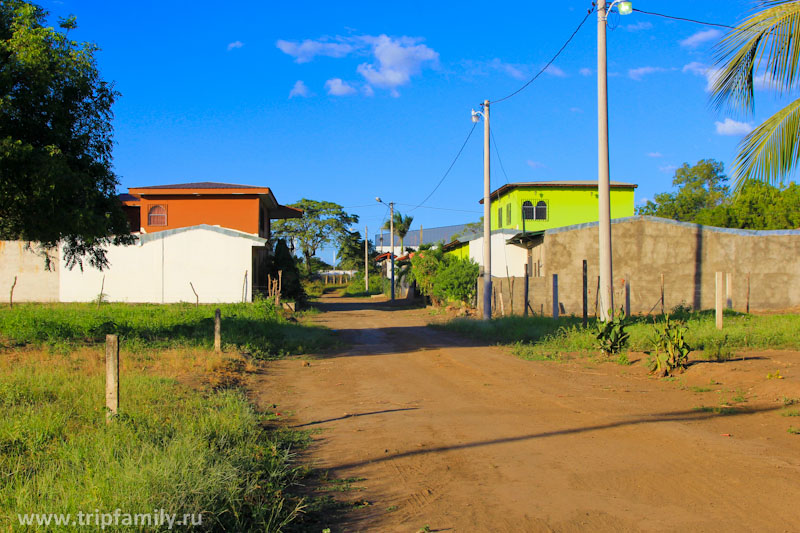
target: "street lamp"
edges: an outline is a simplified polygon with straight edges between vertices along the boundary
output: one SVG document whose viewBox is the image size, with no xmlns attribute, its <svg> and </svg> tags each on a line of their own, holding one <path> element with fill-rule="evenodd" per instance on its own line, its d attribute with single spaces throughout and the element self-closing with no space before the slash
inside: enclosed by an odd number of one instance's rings
<svg viewBox="0 0 800 533">
<path fill-rule="evenodd" d="M 599 269 L 600 279 L 599 302 L 600 319 L 605 322 L 611 319 L 609 312 L 613 314 L 612 269 L 611 228 L 610 207 L 610 179 L 608 129 L 607 65 L 606 38 L 607 15 L 616 4 L 620 15 L 627 15 L 633 11 L 632 2 L 615 0 L 606 8 L 606 0 L 599 0 L 597 5 L 598 21 L 597 75 L 598 89 L 598 179 L 599 239 Z"/>
<path fill-rule="evenodd" d="M 490 187 L 490 117 L 489 108 L 490 104 L 489 100 L 485 100 L 482 105 L 483 111 L 476 111 L 473 109 L 471 113 L 471 119 L 473 123 L 478 123 L 481 116 L 484 120 L 484 213 L 483 280 L 483 320 L 491 320 L 491 296 L 492 290 L 491 267 L 491 230 L 490 219 L 491 215 L 490 196 L 491 192 Z"/>
<path fill-rule="evenodd" d="M 387 204 L 382 201 L 380 197 L 376 197 L 376 202 L 386 205 L 390 208 L 390 246 L 391 268 L 391 272 L 390 276 L 391 282 L 391 297 L 392 302 L 395 298 L 395 268 L 394 245 L 393 216 L 394 201 Z"/>
</svg>

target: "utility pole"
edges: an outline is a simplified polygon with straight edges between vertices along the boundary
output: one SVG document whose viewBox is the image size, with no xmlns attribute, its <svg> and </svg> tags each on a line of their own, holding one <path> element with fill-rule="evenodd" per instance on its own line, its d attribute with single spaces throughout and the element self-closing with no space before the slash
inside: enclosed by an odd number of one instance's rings
<svg viewBox="0 0 800 533">
<path fill-rule="evenodd" d="M 364 250 L 365 270 L 365 289 L 368 294 L 369 292 L 369 260 L 368 255 L 369 257 L 368 250 L 368 228 L 365 224 Z"/>
<path fill-rule="evenodd" d="M 395 268 L 394 245 L 393 216 L 394 210 L 394 202 L 389 202 L 390 210 L 390 245 L 391 267 L 391 300 L 393 301 L 395 298 Z"/>
<path fill-rule="evenodd" d="M 491 273 L 491 208 L 490 197 L 491 193 L 490 184 L 490 114 L 489 110 L 490 104 L 489 100 L 485 100 L 483 104 L 484 132 L 484 235 L 483 258 L 484 267 L 483 276 L 483 320 L 490 320 L 492 312 L 491 307 L 492 284 Z"/>
<path fill-rule="evenodd" d="M 611 224 L 610 219 L 610 179 L 609 156 L 608 123 L 607 68 L 606 34 L 607 18 L 606 0 L 598 0 L 597 5 L 598 25 L 597 52 L 598 124 L 598 173 L 599 243 L 599 268 L 600 280 L 599 303 L 600 320 L 605 321 L 610 320 L 609 312 L 613 313 L 612 268 Z"/>
</svg>

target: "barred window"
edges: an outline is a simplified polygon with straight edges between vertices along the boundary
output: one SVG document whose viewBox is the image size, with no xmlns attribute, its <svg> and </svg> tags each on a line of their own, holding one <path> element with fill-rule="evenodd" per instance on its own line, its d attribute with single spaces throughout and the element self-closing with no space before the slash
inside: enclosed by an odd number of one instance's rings
<svg viewBox="0 0 800 533">
<path fill-rule="evenodd" d="M 535 209 L 534 220 L 547 220 L 548 216 L 548 207 L 546 201 L 539 201 L 536 205 Z"/>
<path fill-rule="evenodd" d="M 154 205 L 149 208 L 148 214 L 148 226 L 167 226 L 167 212 L 165 206 L 161 205 Z"/>
<path fill-rule="evenodd" d="M 534 213 L 534 209 L 533 204 L 529 201 L 524 201 L 522 208 L 523 220 L 535 220 Z"/>
</svg>

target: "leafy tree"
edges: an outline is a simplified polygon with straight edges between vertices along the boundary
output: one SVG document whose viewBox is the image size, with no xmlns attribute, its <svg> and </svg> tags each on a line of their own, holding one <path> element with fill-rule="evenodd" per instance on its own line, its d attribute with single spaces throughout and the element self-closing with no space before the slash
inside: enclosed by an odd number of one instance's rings
<svg viewBox="0 0 800 533">
<path fill-rule="evenodd" d="M 394 232 L 400 240 L 401 255 L 403 251 L 403 241 L 409 230 L 413 221 L 413 216 L 403 216 L 400 212 L 395 212 L 393 220 Z M 389 220 L 384 224 L 383 229 L 392 229 Z"/>
<path fill-rule="evenodd" d="M 296 240 L 304 257 L 308 275 L 313 272 L 312 257 L 323 244 L 343 241 L 349 235 L 348 226 L 358 222 L 358 216 L 349 214 L 344 211 L 341 205 L 331 202 L 310 200 L 304 198 L 290 206 L 304 210 L 304 214 L 302 218 L 280 220 L 275 224 L 273 229 L 276 237 Z"/>
<path fill-rule="evenodd" d="M 77 264 L 82 268 L 85 257 L 92 266 L 103 268 L 108 265 L 104 244 L 131 244 L 134 240 L 116 193 L 117 179 L 112 170 L 112 105 L 118 94 L 111 85 L 100 78 L 94 54 L 98 49 L 94 44 L 74 42 L 67 37 L 68 31 L 76 27 L 74 16 L 60 22 L 61 31 L 45 26 L 46 13 L 42 8 L 22 0 L 6 0 L 0 3 L 0 238 L 38 242 L 49 266 L 51 252 L 61 241 L 66 262 L 70 268 Z"/>
<path fill-rule="evenodd" d="M 340 260 L 340 268 L 347 270 L 357 270 L 363 272 L 364 268 L 364 239 L 361 238 L 360 232 L 349 232 L 340 242 L 339 254 Z M 375 263 L 375 259 L 378 255 L 376 249 L 371 241 L 367 241 L 370 272 L 378 272 L 379 270 Z"/>
<path fill-rule="evenodd" d="M 719 72 L 714 81 L 711 98 L 718 109 L 737 111 L 752 115 L 754 111 L 754 89 L 756 82 L 762 80 L 779 94 L 790 93 L 797 89 L 800 60 L 800 2 L 785 0 L 764 0 L 760 3 L 763 8 L 742 22 L 717 45 Z M 797 166 L 800 159 L 800 97 L 767 119 L 743 139 L 734 167 L 734 176 L 738 189 L 750 178 L 774 184 L 781 183 Z"/>
<path fill-rule="evenodd" d="M 684 221 L 694 221 L 698 214 L 703 210 L 716 207 L 723 203 L 729 191 L 726 183 L 728 179 L 723 173 L 723 163 L 713 160 L 707 159 L 699 161 L 695 166 L 690 166 L 685 162 L 681 168 L 676 170 L 672 183 L 679 190 L 675 193 L 662 193 L 656 194 L 653 201 L 649 201 L 643 206 L 637 209 L 638 214 L 656 216 Z"/>
</svg>

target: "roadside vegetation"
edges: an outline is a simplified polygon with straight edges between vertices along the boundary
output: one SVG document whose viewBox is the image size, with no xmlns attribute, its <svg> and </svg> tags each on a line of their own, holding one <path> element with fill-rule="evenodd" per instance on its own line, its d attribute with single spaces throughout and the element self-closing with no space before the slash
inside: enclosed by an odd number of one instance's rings
<svg viewBox="0 0 800 533">
<path fill-rule="evenodd" d="M 455 319 L 438 326 L 488 343 L 513 345 L 514 354 L 527 359 L 559 359 L 565 355 L 590 356 L 600 354 L 596 328 L 582 328 L 580 317 L 562 317 L 555 321 L 550 317 L 537 316 L 527 317 L 514 316 L 494 319 L 488 322 L 471 319 Z M 725 311 L 725 328 L 721 331 L 716 329 L 713 311 L 690 312 L 683 310 L 678 310 L 671 315 L 672 320 L 680 320 L 686 328 L 682 338 L 685 342 L 708 359 L 723 360 L 734 357 L 733 349 L 800 349 L 800 315 L 749 315 Z M 626 327 L 628 351 L 652 352 L 657 335 L 653 323 L 653 317 L 633 316 Z M 660 317 L 656 317 L 659 322 L 664 320 Z"/>
<path fill-rule="evenodd" d="M 89 346 L 104 342 L 106 334 L 118 334 L 127 351 L 135 352 L 173 348 L 211 348 L 213 344 L 213 318 L 216 307 L 221 309 L 223 347 L 227 350 L 238 350 L 258 359 L 267 359 L 325 349 L 335 342 L 332 333 L 325 329 L 291 321 L 278 312 L 271 300 L 258 300 L 253 303 L 208 305 L 176 304 L 165 305 L 109 303 L 97 304 L 17 304 L 11 309 L 0 310 L 0 345 L 44 347 L 65 353 L 81 346 Z"/>
</svg>

